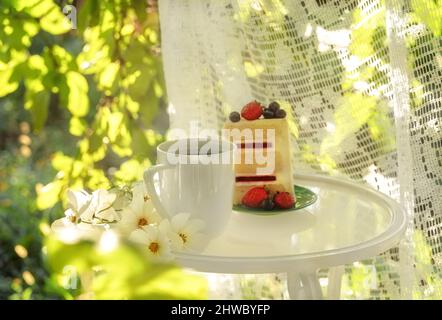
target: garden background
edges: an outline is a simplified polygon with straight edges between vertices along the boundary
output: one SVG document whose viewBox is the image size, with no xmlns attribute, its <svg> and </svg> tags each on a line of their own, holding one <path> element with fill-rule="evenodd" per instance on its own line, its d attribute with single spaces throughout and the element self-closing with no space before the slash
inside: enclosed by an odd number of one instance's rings
<svg viewBox="0 0 442 320">
<path fill-rule="evenodd" d="M 206 283 L 199 277 L 183 275 L 179 269 L 172 266 L 159 267 L 145 262 L 137 250 L 126 244 L 106 258 L 97 253 L 94 246 L 84 243 L 67 247 L 50 238 L 50 223 L 63 215 L 66 188 L 120 188 L 141 178 L 143 170 L 155 161 L 155 146 L 166 138 L 169 125 L 168 102 L 163 71 L 158 5 L 156 1 L 116 0 L 100 1 L 2 0 L 0 10 L 0 299 L 71 299 L 81 297 L 109 298 L 206 297 Z M 391 80 L 386 68 L 390 63 L 384 1 L 375 1 L 369 18 L 363 15 L 358 4 L 372 1 L 348 1 L 351 23 L 360 27 L 353 29 L 350 53 L 364 61 L 356 78 L 347 75 L 334 51 L 315 53 L 310 59 L 319 65 L 324 61 L 333 61 L 334 81 L 326 85 L 321 77 L 313 79 L 313 86 L 319 87 L 327 85 L 345 93 L 341 107 L 334 110 L 335 134 L 326 139 L 330 150 L 339 145 L 350 135 L 365 133 L 377 157 L 391 154 L 395 150 L 394 123 L 387 103 Z M 415 117 L 427 122 L 425 115 L 440 109 L 440 85 L 436 80 L 442 78 L 442 4 L 440 0 L 404 0 L 411 27 L 423 27 L 406 43 L 410 70 L 410 108 Z M 440 224 L 435 223 L 435 231 L 416 218 L 414 235 L 417 273 L 422 274 L 420 289 L 412 293 L 414 298 L 442 298 L 442 284 L 440 266 Z M 349 298 L 392 297 L 389 288 L 374 289 L 367 285 L 373 274 L 372 261 L 347 268 L 344 288 Z M 363 178 L 348 165 L 341 165 L 331 151 L 318 152 L 311 149 L 302 133 L 298 142 L 303 163 L 326 174 L 344 174 L 355 180 Z M 253 8 L 256 1 L 244 1 L 239 18 L 244 25 L 260 18 Z M 245 59 L 243 67 L 249 80 L 258 79 L 264 68 L 251 60 Z M 442 214 L 417 202 L 413 205 L 417 216 L 432 221 Z M 92 285 L 87 271 L 97 265 L 113 270 L 112 277 L 101 274 L 101 280 Z M 254 298 L 255 278 L 243 278 L 239 287 L 245 297 Z M 68 286 L 76 278 L 65 269 L 65 265 L 74 265 L 81 274 L 81 286 Z M 281 1 L 257 1 L 269 12 L 282 10 Z M 292 134 L 298 137 L 300 124 L 295 116 L 291 121 Z M 328 10 L 326 0 L 311 1 L 320 10 Z M 267 288 L 280 288 L 280 284 L 272 278 L 263 284 Z M 370 84 L 368 91 L 352 89 L 362 82 Z M 300 53 L 293 58 L 301 65 L 309 63 Z M 439 171 L 430 179 L 440 188 Z M 75 8 L 76 26 L 67 18 Z M 220 109 L 216 115 L 225 118 L 230 110 Z M 298 37 L 281 31 L 284 37 Z M 380 63 L 375 65 L 370 60 L 373 56 Z M 354 115 L 350 122 L 346 114 Z"/>
</svg>

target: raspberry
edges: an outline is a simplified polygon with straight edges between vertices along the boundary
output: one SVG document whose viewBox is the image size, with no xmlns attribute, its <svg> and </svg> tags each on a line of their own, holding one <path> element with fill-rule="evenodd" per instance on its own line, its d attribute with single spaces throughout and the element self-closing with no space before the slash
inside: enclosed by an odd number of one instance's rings
<svg viewBox="0 0 442 320">
<path fill-rule="evenodd" d="M 254 187 L 246 192 L 242 199 L 242 204 L 248 207 L 254 208 L 258 208 L 265 199 L 267 199 L 268 195 L 266 190 L 262 187 Z"/>
<path fill-rule="evenodd" d="M 256 101 L 252 101 L 247 104 L 243 107 L 241 111 L 241 115 L 244 119 L 249 120 L 255 120 L 259 118 L 262 114 L 262 108 L 261 104 Z"/>
<path fill-rule="evenodd" d="M 276 193 L 273 200 L 277 207 L 284 209 L 292 208 L 294 203 L 294 199 L 292 195 L 290 193 L 286 192 L 279 192 L 277 193 Z"/>
</svg>

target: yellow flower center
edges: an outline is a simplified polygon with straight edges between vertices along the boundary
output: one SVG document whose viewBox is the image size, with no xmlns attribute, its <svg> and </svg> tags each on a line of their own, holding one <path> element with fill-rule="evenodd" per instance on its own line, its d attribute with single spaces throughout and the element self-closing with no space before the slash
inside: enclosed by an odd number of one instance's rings
<svg viewBox="0 0 442 320">
<path fill-rule="evenodd" d="M 143 218 L 140 218 L 138 221 L 138 227 L 142 227 L 148 224 L 148 223 L 147 219 Z"/>
<path fill-rule="evenodd" d="M 160 247 L 158 243 L 157 242 L 153 242 L 151 243 L 150 243 L 149 247 L 148 247 L 151 252 L 155 254 L 156 253 L 158 252 Z"/>
<path fill-rule="evenodd" d="M 146 202 L 151 198 L 147 195 L 145 195 L 144 198 L 144 202 Z"/>
<path fill-rule="evenodd" d="M 75 223 L 77 221 L 77 217 L 73 215 L 69 216 L 68 218 L 71 223 Z"/>
<path fill-rule="evenodd" d="M 180 238 L 182 239 L 183 243 L 186 243 L 187 241 L 187 235 L 183 233 L 179 233 Z"/>
</svg>

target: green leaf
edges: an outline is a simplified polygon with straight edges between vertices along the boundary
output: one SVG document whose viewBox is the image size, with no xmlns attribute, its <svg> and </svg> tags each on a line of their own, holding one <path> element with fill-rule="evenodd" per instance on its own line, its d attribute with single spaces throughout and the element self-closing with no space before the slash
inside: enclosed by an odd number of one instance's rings
<svg viewBox="0 0 442 320">
<path fill-rule="evenodd" d="M 109 252 L 100 251 L 100 247 L 91 242 L 83 241 L 73 244 L 63 244 L 52 236 L 45 241 L 50 269 L 55 273 L 61 275 L 65 271 L 67 266 L 76 271 L 80 277 L 88 275 L 92 283 L 84 290 L 91 290 L 95 299 L 202 299 L 207 298 L 208 287 L 207 282 L 203 277 L 189 274 L 171 263 L 163 263 L 152 261 L 144 252 L 142 247 L 136 247 L 128 243 L 121 243 L 113 250 Z M 95 273 L 92 269 L 97 266 L 103 271 Z"/>
<path fill-rule="evenodd" d="M 367 96 L 360 93 L 346 93 L 335 112 L 334 117 L 336 130 L 324 139 L 321 145 L 321 154 L 326 154 L 338 149 L 339 145 L 347 138 L 353 134 L 369 121 L 370 119 L 376 111 L 376 98 L 371 96 Z"/>
<path fill-rule="evenodd" d="M 93 0 L 89 0 L 91 1 L 86 1 L 82 3 L 82 5 L 78 7 L 77 25 L 78 29 L 83 33 L 88 26 L 93 27 L 97 25 L 98 23 L 99 15 L 95 14 L 96 12 L 100 12 L 99 3 L 99 1 Z"/>
<path fill-rule="evenodd" d="M 51 163 L 54 168 L 55 169 L 61 171 L 69 171 L 73 163 L 73 159 L 71 157 L 67 156 L 60 152 L 57 152 L 53 157 L 53 158 Z"/>
<path fill-rule="evenodd" d="M 427 28 L 431 30 L 435 37 L 440 37 L 442 34 L 442 1 L 438 0 L 412 0 L 411 5 L 414 12 L 414 16 L 417 21 L 423 23 Z"/>
<path fill-rule="evenodd" d="M 67 72 L 63 83 L 60 84 L 60 97 L 62 102 L 67 108 L 73 116 L 78 117 L 83 117 L 88 114 L 89 108 L 88 89 L 88 85 L 87 81 L 84 76 L 79 73 L 74 71 Z"/>
<path fill-rule="evenodd" d="M 27 57 L 25 53 L 13 51 L 11 54 L 11 57 L 8 63 L 4 63 L 0 62 L 0 97 L 5 96 L 15 91 L 18 87 L 19 82 L 23 77 L 23 63 Z"/>
<path fill-rule="evenodd" d="M 36 132 L 40 131 L 43 127 L 46 121 L 48 114 L 49 102 L 50 94 L 43 86 L 39 78 L 34 80 L 27 80 L 26 83 L 25 105 L 25 109 L 30 110 L 32 116 L 34 128 Z"/>
<path fill-rule="evenodd" d="M 393 119 L 389 115 L 389 110 L 388 106 L 381 103 L 378 103 L 375 111 L 367 122 L 368 127 L 370 135 L 373 141 L 377 142 L 381 150 L 385 153 L 389 152 L 395 149 L 396 145 L 395 133 L 394 128 Z"/>
<path fill-rule="evenodd" d="M 134 10 L 137 16 L 139 21 L 145 21 L 145 20 L 147 16 L 147 2 L 143 1 L 134 1 L 133 4 Z"/>
<path fill-rule="evenodd" d="M 120 129 L 123 123 L 124 116 L 123 113 L 119 112 L 115 112 L 111 114 L 110 113 L 108 120 L 109 120 L 108 125 L 108 136 L 111 142 L 115 142 L 120 132 Z"/>
<path fill-rule="evenodd" d="M 23 21 L 23 29 L 27 34 L 27 35 L 31 37 L 35 36 L 38 32 L 39 31 L 39 27 L 37 22 L 32 20 L 27 20 Z"/>
<path fill-rule="evenodd" d="M 26 74 L 26 78 L 29 79 L 35 79 L 43 77 L 44 75 L 48 73 L 48 69 L 46 65 L 45 60 L 42 56 L 38 55 L 33 55 L 28 58 L 26 66 L 27 67 Z"/>
<path fill-rule="evenodd" d="M 144 160 L 142 163 L 134 159 L 130 159 L 122 163 L 119 170 L 115 172 L 114 176 L 118 182 L 123 183 L 131 183 L 140 180 L 143 175 L 144 170 L 148 168 L 151 164 L 149 160 Z"/>
<path fill-rule="evenodd" d="M 142 97 L 138 99 L 139 102 L 141 106 L 140 109 L 140 113 L 141 119 L 146 128 L 147 127 L 150 126 L 155 116 L 157 115 L 158 111 L 159 100 L 157 96 L 155 95 L 154 91 L 150 89 L 145 96 Z"/>
<path fill-rule="evenodd" d="M 32 17 L 39 18 L 46 14 L 50 11 L 55 7 L 53 0 L 15 0 L 13 4 L 17 11 L 23 11 L 32 16 Z"/>
<path fill-rule="evenodd" d="M 87 122 L 82 119 L 76 117 L 72 117 L 70 120 L 69 127 L 69 131 L 72 135 L 77 136 L 81 136 L 84 132 L 87 126 Z"/>
<path fill-rule="evenodd" d="M 133 126 L 131 132 L 132 139 L 131 142 L 131 147 L 134 155 L 135 155 L 141 159 L 148 158 L 151 156 L 154 148 L 150 145 L 148 141 L 146 136 L 142 130 L 136 126 Z"/>
<path fill-rule="evenodd" d="M 46 14 L 40 18 L 40 24 L 41 28 L 49 33 L 56 35 L 63 34 L 71 30 L 72 26 L 69 20 L 61 11 L 56 5 Z"/>
<path fill-rule="evenodd" d="M 108 90 L 110 91 L 114 86 L 120 67 L 119 63 L 115 62 L 114 62 L 107 64 L 107 65 L 102 71 L 99 75 L 98 80 L 98 85 L 100 89 L 105 91 Z M 111 92 L 106 93 L 110 95 Z"/>
<path fill-rule="evenodd" d="M 124 104 L 129 112 L 135 117 L 133 118 L 138 118 L 138 114 L 140 109 L 140 103 L 134 100 L 129 96 L 125 96 L 120 98 L 124 99 Z M 156 105 L 148 104 L 151 105 L 154 109 Z"/>
<path fill-rule="evenodd" d="M 60 73 L 65 73 L 69 71 L 70 70 L 76 70 L 76 64 L 73 57 L 71 53 L 69 52 L 64 48 L 58 45 L 55 45 L 51 47 L 50 52 L 51 57 L 54 61 L 55 59 L 55 64 L 53 67 Z"/>
<path fill-rule="evenodd" d="M 14 81 L 11 79 L 14 69 L 9 66 L 4 64 L 2 66 L 0 63 L 0 97 L 6 96 L 7 95 L 17 90 L 18 86 L 18 81 Z"/>
<path fill-rule="evenodd" d="M 156 72 L 151 66 L 145 64 L 141 64 L 135 63 L 132 67 L 128 68 L 128 72 L 133 74 L 134 78 L 128 89 L 129 95 L 133 97 L 136 100 L 146 94 L 150 88 Z"/>
<path fill-rule="evenodd" d="M 91 261 L 93 257 L 93 244 L 85 241 L 74 245 L 68 245 L 61 242 L 54 237 L 49 237 L 46 241 L 46 245 L 48 257 L 48 264 L 52 271 L 56 273 L 62 274 L 66 266 L 70 266 L 76 269 L 80 273 L 86 271 L 93 266 L 93 261 Z"/>
<path fill-rule="evenodd" d="M 36 203 L 39 210 L 42 210 L 50 208 L 54 206 L 59 200 L 59 196 L 62 190 L 63 185 L 64 185 L 62 181 L 58 180 L 55 181 L 50 183 L 44 186 L 39 189 L 37 189 L 37 196 Z"/>
<path fill-rule="evenodd" d="M 361 9 L 358 8 L 353 11 L 353 25 L 351 37 L 351 42 L 349 46 L 349 49 L 352 54 L 362 59 L 367 58 L 371 56 L 375 53 L 375 49 L 373 46 L 373 38 L 376 33 L 377 28 L 385 26 L 385 10 L 380 10 L 371 16 L 367 19 L 365 14 L 363 13 Z"/>
</svg>

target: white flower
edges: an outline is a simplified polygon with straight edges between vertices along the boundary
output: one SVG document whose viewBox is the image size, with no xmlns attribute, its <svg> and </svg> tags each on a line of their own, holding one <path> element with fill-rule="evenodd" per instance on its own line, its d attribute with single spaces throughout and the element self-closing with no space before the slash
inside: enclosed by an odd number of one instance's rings
<svg viewBox="0 0 442 320">
<path fill-rule="evenodd" d="M 80 216 L 86 212 L 90 204 L 92 196 L 84 190 L 74 191 L 69 189 L 67 192 L 68 200 L 68 208 L 65 212 L 65 216 L 66 222 L 75 223 L 79 221 Z"/>
<path fill-rule="evenodd" d="M 118 220 L 118 215 L 112 206 L 116 198 L 116 194 L 103 189 L 100 189 L 93 192 L 92 195 L 83 190 L 77 191 L 68 190 L 68 208 L 65 212 L 66 219 L 72 223 L 76 223 L 80 220 L 87 223 L 104 222 L 112 222 Z"/>
<path fill-rule="evenodd" d="M 128 207 L 124 208 L 121 213 L 121 219 L 118 224 L 119 229 L 125 234 L 129 234 L 138 228 L 141 228 L 148 225 L 159 223 L 161 221 L 161 217 L 158 214 L 153 206 L 151 201 L 144 188 L 144 184 L 136 184 L 133 189 L 133 197 L 131 202 Z"/>
<path fill-rule="evenodd" d="M 204 221 L 197 219 L 191 219 L 189 213 L 179 213 L 172 218 L 170 222 L 167 220 L 162 221 L 159 228 L 168 234 L 169 238 L 171 239 L 173 248 L 177 250 L 181 250 L 196 251 L 202 250 L 206 242 L 205 236 L 201 231 L 203 230 L 205 225 Z"/>
<path fill-rule="evenodd" d="M 170 241 L 166 235 L 157 227 L 152 226 L 148 225 L 134 231 L 130 234 L 129 239 L 130 240 L 145 247 L 147 252 L 149 256 L 165 259 L 171 259 L 172 257 L 170 243 Z"/>
<path fill-rule="evenodd" d="M 116 197 L 116 195 L 105 190 L 100 189 L 93 192 L 90 200 L 86 209 L 80 214 L 80 218 L 82 222 L 91 223 L 98 222 L 96 221 L 102 219 L 107 222 L 111 222 L 117 220 L 117 215 L 116 211 L 112 208 L 112 204 Z"/>
<path fill-rule="evenodd" d="M 91 224 L 79 223 L 77 224 L 72 222 L 65 218 L 55 220 L 51 225 L 51 229 L 56 237 L 63 242 L 68 243 L 75 243 L 81 240 L 85 240 L 96 241 L 100 236 L 104 228 L 96 226 Z"/>
<path fill-rule="evenodd" d="M 63 220 L 63 223 L 66 225 L 70 224 L 75 225 L 79 220 L 79 213 L 71 209 L 68 209 L 64 212 L 65 216 L 65 217 L 59 220 Z"/>
<path fill-rule="evenodd" d="M 93 217 L 106 222 L 112 222 L 118 220 L 119 218 L 118 214 L 112 206 L 116 198 L 116 193 L 111 193 L 106 190 L 102 189 L 98 189 L 92 193 L 92 199 L 91 204 L 94 208 L 94 213 Z M 82 221 L 90 221 L 89 219 L 87 220 L 83 219 L 84 214 L 81 217 Z M 86 218 L 92 218 L 89 214 Z"/>
<path fill-rule="evenodd" d="M 113 204 L 113 208 L 117 211 L 121 211 L 121 210 L 129 205 L 131 201 L 131 197 L 128 196 L 131 195 L 131 191 L 129 189 L 123 188 L 114 187 L 114 188 L 108 191 L 112 192 L 116 194 L 116 199 Z"/>
</svg>

